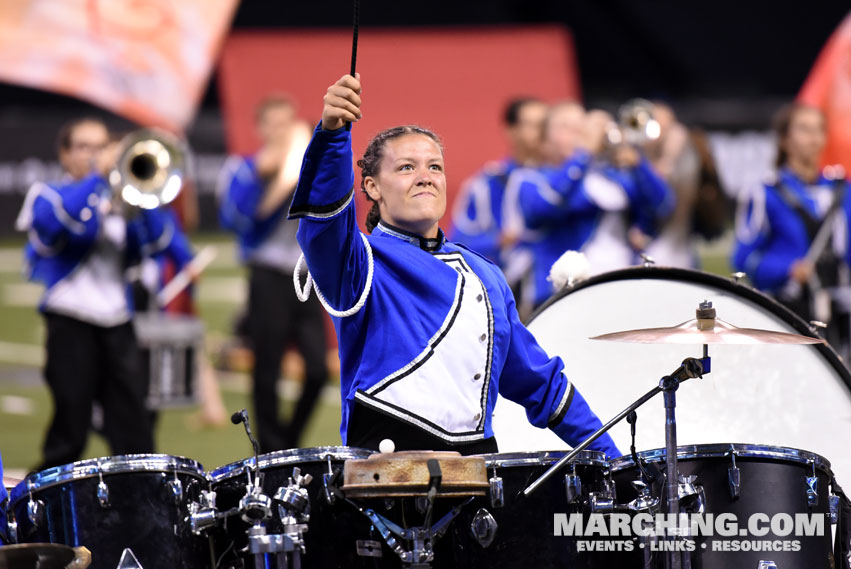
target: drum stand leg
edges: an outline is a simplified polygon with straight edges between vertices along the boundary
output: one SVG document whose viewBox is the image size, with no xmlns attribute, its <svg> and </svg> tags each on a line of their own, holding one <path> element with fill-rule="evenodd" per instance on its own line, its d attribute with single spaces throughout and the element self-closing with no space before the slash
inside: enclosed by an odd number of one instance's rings
<svg viewBox="0 0 851 569">
<path fill-rule="evenodd" d="M 679 486 L 677 460 L 677 443 L 675 410 L 676 406 L 676 391 L 679 386 L 679 380 L 670 376 L 661 379 L 660 386 L 664 393 L 664 400 L 666 415 L 665 437 L 666 441 L 666 481 L 668 521 L 670 525 L 675 519 L 679 530 Z M 668 551 L 668 568 L 673 569 L 682 569 L 682 561 L 680 552 L 676 550 L 675 544 L 680 538 L 677 531 L 672 540 L 668 537 L 666 541 L 670 542 L 671 547 Z"/>
</svg>

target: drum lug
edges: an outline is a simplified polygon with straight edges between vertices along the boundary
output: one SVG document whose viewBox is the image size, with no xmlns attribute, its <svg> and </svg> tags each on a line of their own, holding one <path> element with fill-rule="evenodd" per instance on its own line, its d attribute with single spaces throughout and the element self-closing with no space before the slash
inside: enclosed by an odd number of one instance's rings
<svg viewBox="0 0 851 569">
<path fill-rule="evenodd" d="M 365 557 L 372 557 L 379 558 L 383 557 L 383 553 L 380 542 L 373 540 L 356 540 L 356 552 L 358 556 Z"/>
<path fill-rule="evenodd" d="M 806 479 L 806 490 L 808 506 L 813 507 L 818 506 L 818 478 L 814 476 L 807 476 Z"/>
<path fill-rule="evenodd" d="M 105 509 L 109 507 L 109 489 L 106 483 L 104 481 L 100 463 L 98 460 L 97 467 L 99 481 L 96 490 L 96 496 L 98 500 L 100 507 Z"/>
<path fill-rule="evenodd" d="M 500 508 L 504 507 L 504 488 L 503 479 L 497 475 L 494 468 L 494 475 L 489 480 L 489 487 L 490 503 L 493 508 Z"/>
<path fill-rule="evenodd" d="M 475 515 L 470 525 L 471 534 L 477 542 L 482 548 L 486 548 L 491 545 L 496 535 L 498 525 L 494 517 L 485 508 L 480 508 Z"/>
<path fill-rule="evenodd" d="M 829 495 L 829 502 L 830 520 L 831 524 L 837 524 L 838 522 L 840 507 L 841 500 L 839 496 L 835 495 Z"/>
<path fill-rule="evenodd" d="M 735 500 L 739 498 L 740 494 L 740 469 L 736 465 L 736 451 L 731 451 L 732 466 L 728 468 L 728 482 L 731 499 Z"/>
<path fill-rule="evenodd" d="M 174 479 L 165 483 L 169 491 L 174 502 L 179 505 L 182 501 L 183 497 L 183 485 L 181 481 L 177 477 L 177 472 L 175 471 L 174 475 Z"/>
<path fill-rule="evenodd" d="M 41 525 L 43 520 L 44 504 L 41 500 L 33 500 L 31 496 L 27 504 L 27 516 L 30 523 L 37 527 Z"/>
<path fill-rule="evenodd" d="M 575 472 L 575 465 L 571 472 L 571 473 L 565 475 L 565 483 L 567 498 L 567 502 L 570 504 L 575 503 L 581 499 L 582 493 L 582 483 L 580 477 Z"/>
<path fill-rule="evenodd" d="M 815 462 L 811 460 L 810 462 L 812 469 L 812 476 L 806 477 L 806 489 L 808 506 L 813 507 L 818 506 L 818 480 L 815 468 Z"/>
</svg>

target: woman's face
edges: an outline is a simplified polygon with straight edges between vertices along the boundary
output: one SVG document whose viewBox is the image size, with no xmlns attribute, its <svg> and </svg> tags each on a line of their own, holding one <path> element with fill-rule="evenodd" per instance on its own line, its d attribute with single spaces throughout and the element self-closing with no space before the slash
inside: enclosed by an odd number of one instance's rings
<svg viewBox="0 0 851 569">
<path fill-rule="evenodd" d="M 407 134 L 387 141 L 376 175 L 366 177 L 364 181 L 365 188 L 370 197 L 379 204 L 381 218 L 394 226 L 431 238 L 437 236 L 438 222 L 446 210 L 446 184 L 443 153 L 437 143 L 428 136 L 420 134 Z"/>
<path fill-rule="evenodd" d="M 791 118 L 788 131 L 782 143 L 785 150 L 790 160 L 808 163 L 817 162 L 824 148 L 826 141 L 825 125 L 823 115 L 816 109 L 804 107 L 796 110 Z"/>
</svg>

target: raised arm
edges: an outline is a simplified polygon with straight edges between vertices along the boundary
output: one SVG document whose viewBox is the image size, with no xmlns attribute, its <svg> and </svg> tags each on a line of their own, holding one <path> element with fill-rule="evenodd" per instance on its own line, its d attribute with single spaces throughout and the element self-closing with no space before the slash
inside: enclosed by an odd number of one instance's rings
<svg viewBox="0 0 851 569">
<path fill-rule="evenodd" d="M 366 285 L 369 263 L 367 247 L 358 228 L 354 200 L 354 178 L 350 132 L 344 129 L 345 122 L 354 122 L 360 118 L 360 79 L 346 75 L 329 88 L 325 96 L 322 121 L 315 130 L 305 155 L 298 184 L 289 211 L 289 219 L 300 219 L 297 237 L 314 281 L 331 307 L 337 310 L 347 310 L 357 302 Z"/>
</svg>

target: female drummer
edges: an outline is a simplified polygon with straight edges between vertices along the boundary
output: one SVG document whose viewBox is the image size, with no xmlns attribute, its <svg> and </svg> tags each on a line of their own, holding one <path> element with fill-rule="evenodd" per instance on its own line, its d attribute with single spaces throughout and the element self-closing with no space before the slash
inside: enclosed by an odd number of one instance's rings
<svg viewBox="0 0 851 569">
<path fill-rule="evenodd" d="M 829 321 L 828 339 L 847 356 L 848 341 L 848 316 L 851 306 L 849 296 L 849 222 L 851 218 L 851 195 L 841 167 L 833 166 L 820 169 L 820 158 L 826 142 L 826 128 L 824 116 L 819 109 L 796 103 L 781 109 L 775 120 L 778 144 L 776 176 L 748 196 L 739 209 L 736 224 L 737 245 L 732 259 L 736 269 L 746 272 L 758 288 L 772 294 L 806 320 Z"/>
<path fill-rule="evenodd" d="M 532 425 L 550 428 L 574 447 L 602 425 L 563 373 L 560 358 L 549 358 L 519 320 L 511 292 L 497 266 L 462 246 L 446 241 L 438 223 L 446 208 L 446 183 L 442 145 L 436 134 L 417 126 L 399 126 L 379 133 L 369 144 L 359 164 L 362 171 L 361 188 L 373 204 L 367 220 L 371 236 L 360 233 L 356 220 L 350 132 L 344 126 L 361 118 L 361 84 L 358 77 L 344 76 L 327 90 L 322 117 L 307 151 L 289 215 L 301 219 L 298 236 L 317 293 L 333 319 L 338 337 L 341 363 L 342 417 L 341 433 L 344 444 L 376 449 L 385 438 L 393 441 L 397 450 L 456 450 L 464 454 L 498 452 L 491 426 L 491 416 L 498 394 L 524 405 Z M 615 457 L 620 453 L 607 433 L 589 447 Z"/>
</svg>

